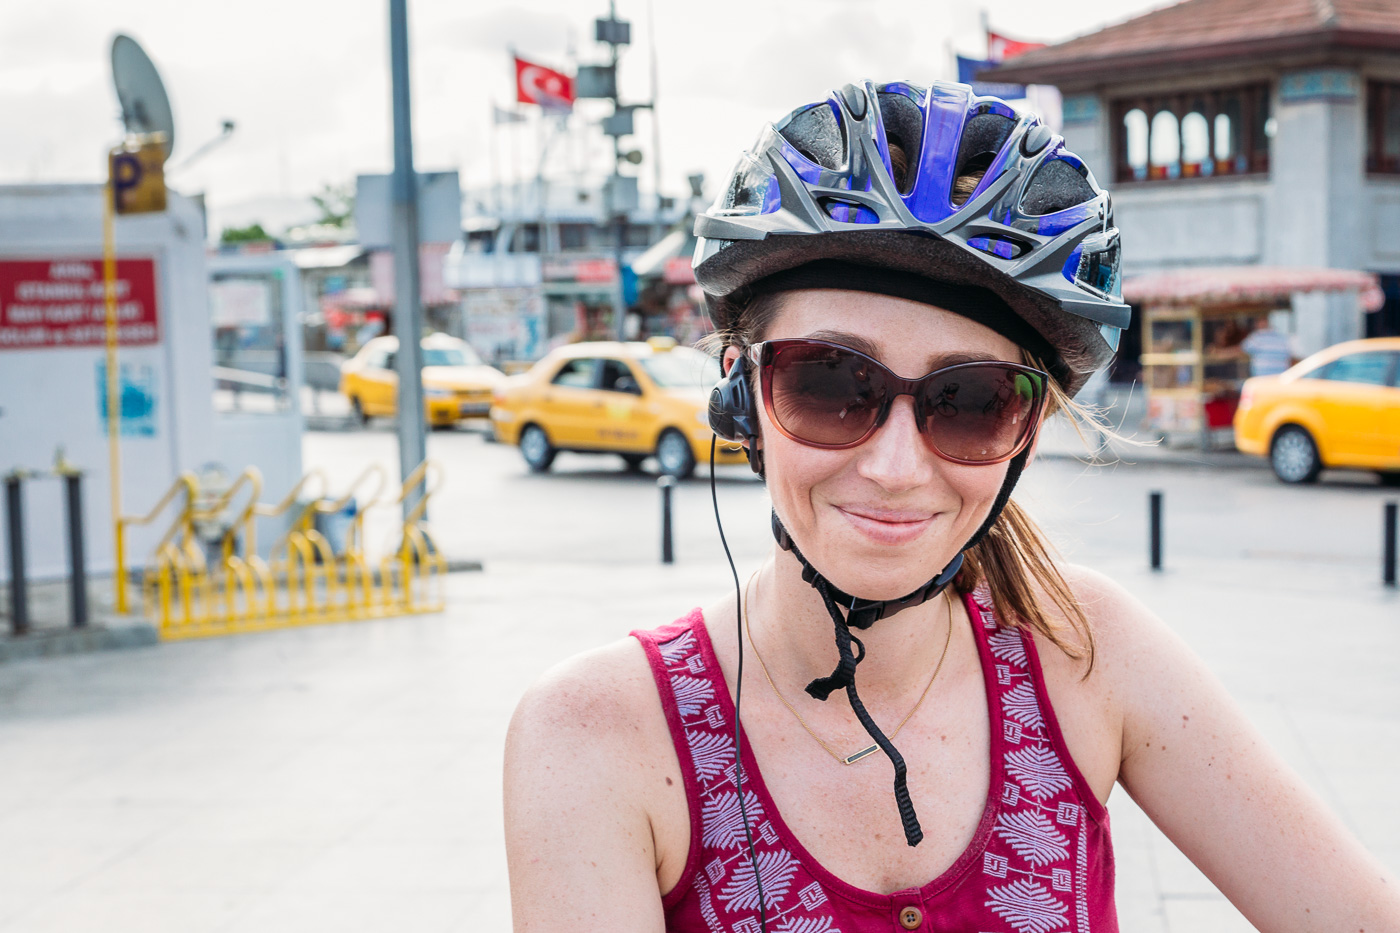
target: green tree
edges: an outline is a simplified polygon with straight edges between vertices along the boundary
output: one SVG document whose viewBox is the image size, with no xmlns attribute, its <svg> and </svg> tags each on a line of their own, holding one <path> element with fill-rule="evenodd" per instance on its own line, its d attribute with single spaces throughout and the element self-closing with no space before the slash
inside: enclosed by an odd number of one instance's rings
<svg viewBox="0 0 1400 933">
<path fill-rule="evenodd" d="M 321 216 L 315 223 L 343 228 L 353 218 L 355 197 L 355 188 L 353 183 L 343 183 L 338 185 L 324 184 L 320 194 L 311 196 L 313 201 L 321 212 Z"/>
<path fill-rule="evenodd" d="M 271 235 L 267 233 L 260 223 L 256 222 L 246 227 L 227 227 L 223 229 L 220 239 L 222 244 L 229 245 L 257 242 L 270 241 L 274 239 Z"/>
</svg>

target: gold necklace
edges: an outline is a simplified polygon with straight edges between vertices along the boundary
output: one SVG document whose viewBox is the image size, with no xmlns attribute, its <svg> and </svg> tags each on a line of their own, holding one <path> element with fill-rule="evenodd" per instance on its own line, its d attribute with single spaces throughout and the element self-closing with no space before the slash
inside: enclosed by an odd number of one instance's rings
<svg viewBox="0 0 1400 933">
<path fill-rule="evenodd" d="M 773 692 L 808 734 L 833 758 L 844 765 L 851 765 L 879 751 L 879 744 L 872 744 L 844 757 L 839 754 L 811 729 L 798 711 L 779 690 L 753 640 L 747 607 L 749 586 L 745 585 L 744 597 L 744 614 L 745 632 L 750 646 Z M 952 600 L 945 595 L 948 608 L 948 628 L 943 648 L 933 674 L 918 700 L 887 738 L 893 740 L 922 704 L 927 696 L 943 665 L 951 639 L 952 617 Z M 754 580 L 751 576 L 749 584 Z"/>
</svg>

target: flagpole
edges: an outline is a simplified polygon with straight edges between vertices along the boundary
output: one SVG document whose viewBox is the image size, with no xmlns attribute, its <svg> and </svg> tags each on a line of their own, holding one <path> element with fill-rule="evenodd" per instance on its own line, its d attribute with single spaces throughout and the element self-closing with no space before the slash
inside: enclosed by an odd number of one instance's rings
<svg viewBox="0 0 1400 933">
<path fill-rule="evenodd" d="M 489 145 L 490 146 L 489 157 L 495 208 L 495 212 L 499 222 L 503 209 L 503 204 L 499 160 L 499 119 L 500 109 L 493 99 L 492 103 L 491 126 Z"/>
</svg>

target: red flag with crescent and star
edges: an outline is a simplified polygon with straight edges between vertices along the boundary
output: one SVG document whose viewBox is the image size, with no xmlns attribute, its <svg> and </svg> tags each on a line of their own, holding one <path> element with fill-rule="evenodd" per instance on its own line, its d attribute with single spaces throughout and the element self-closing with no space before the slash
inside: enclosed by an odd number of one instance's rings
<svg viewBox="0 0 1400 933">
<path fill-rule="evenodd" d="M 516 56 L 517 102 L 538 105 L 547 110 L 556 111 L 568 111 L 572 109 L 575 97 L 573 79 L 564 73 L 525 60 Z"/>
</svg>

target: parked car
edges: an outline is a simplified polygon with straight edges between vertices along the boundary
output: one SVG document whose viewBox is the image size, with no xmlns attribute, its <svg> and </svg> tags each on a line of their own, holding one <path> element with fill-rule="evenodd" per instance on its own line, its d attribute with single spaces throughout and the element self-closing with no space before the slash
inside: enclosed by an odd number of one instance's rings
<svg viewBox="0 0 1400 933">
<path fill-rule="evenodd" d="M 1279 375 L 1254 377 L 1245 382 L 1234 421 L 1236 446 L 1245 453 L 1269 457 L 1276 476 L 1286 483 L 1313 483 L 1322 469 L 1337 467 L 1376 470 L 1386 484 L 1400 484 L 1400 372 L 1400 337 L 1351 341 L 1331 346 L 1305 359 Z"/>
<path fill-rule="evenodd" d="M 511 377 L 496 391 L 491 416 L 497 441 L 518 445 L 531 471 L 548 471 L 558 450 L 620 454 L 630 470 L 637 470 L 648 456 L 656 456 L 661 472 L 680 478 L 690 476 L 698 462 L 709 459 L 712 437 L 707 416 L 709 391 L 720 378 L 718 362 L 697 350 L 678 346 L 669 338 L 653 338 L 647 342 L 593 342 L 568 345 L 551 352 L 525 373 Z M 717 464 L 746 463 L 742 447 L 721 440 L 714 456 Z"/>
<path fill-rule="evenodd" d="M 421 341 L 426 421 L 434 427 L 451 427 L 463 418 L 487 416 L 490 412 L 492 391 L 506 378 L 502 372 L 484 363 L 468 343 L 439 332 Z M 348 398 L 356 418 L 363 424 L 373 417 L 392 417 L 396 414 L 398 382 L 396 367 L 398 337 L 382 336 L 368 341 L 356 355 L 341 365 L 340 391 Z"/>
</svg>

